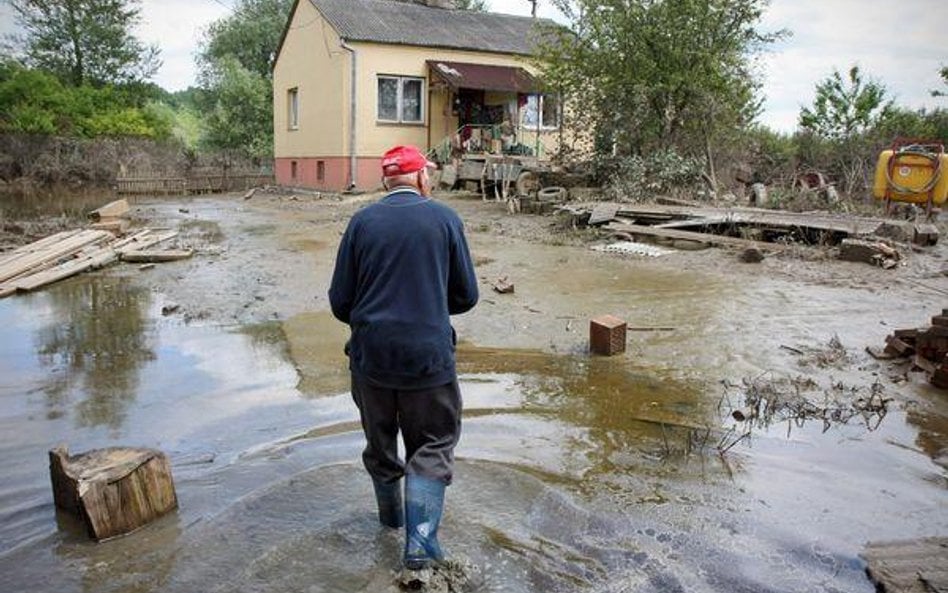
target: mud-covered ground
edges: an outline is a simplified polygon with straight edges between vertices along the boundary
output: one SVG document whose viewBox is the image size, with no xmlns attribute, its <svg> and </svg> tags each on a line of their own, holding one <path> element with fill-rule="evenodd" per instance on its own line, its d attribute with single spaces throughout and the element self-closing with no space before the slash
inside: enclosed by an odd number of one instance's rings
<svg viewBox="0 0 948 593">
<path fill-rule="evenodd" d="M 948 304 L 948 241 L 921 250 L 903 246 L 904 264 L 892 270 L 834 259 L 832 251 L 801 248 L 748 265 L 728 250 L 676 251 L 656 257 L 607 254 L 589 248 L 607 238 L 564 226 L 551 216 L 509 215 L 503 205 L 458 193 L 438 197 L 461 213 L 475 259 L 483 298 L 475 311 L 455 318 L 465 415 L 456 482 L 449 491 L 443 538 L 450 553 L 478 569 L 477 591 L 838 591 L 872 592 L 859 554 L 866 541 L 948 534 L 948 397 L 903 363 L 877 362 L 864 351 L 897 328 L 924 326 Z M 329 315 L 326 294 L 339 238 L 351 214 L 375 196 L 337 198 L 256 193 L 249 201 L 238 195 L 135 200 L 134 224 L 176 228 L 178 245 L 195 248 L 194 258 L 144 269 L 125 263 L 0 303 L 0 498 L 0 591 L 384 591 L 396 586 L 399 536 L 379 529 L 373 518 L 369 483 L 358 463 L 361 439 L 342 352 L 347 330 Z M 63 440 L 75 451 L 116 444 L 153 446 L 171 454 L 181 507 L 175 514 L 131 535 L 98 545 L 87 542 L 73 522 L 52 510 L 44 452 Z M 587 354 L 588 319 L 606 313 L 626 319 L 630 327 L 627 353 L 609 359 Z M 765 422 L 738 423 L 728 414 L 751 396 L 783 400 L 788 405 Z M 512 294 L 495 294 L 490 285 L 503 276 L 516 287 Z"/>
</svg>

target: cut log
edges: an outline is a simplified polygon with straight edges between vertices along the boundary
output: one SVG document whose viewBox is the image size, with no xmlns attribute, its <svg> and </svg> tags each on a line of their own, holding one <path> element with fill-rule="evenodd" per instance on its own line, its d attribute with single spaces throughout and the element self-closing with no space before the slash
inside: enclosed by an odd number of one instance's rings
<svg viewBox="0 0 948 593">
<path fill-rule="evenodd" d="M 66 511 L 79 515 L 86 525 L 90 537 L 101 540 L 128 533 L 177 508 L 177 500 L 168 457 L 161 452 L 153 449 L 116 447 L 90 451 L 76 456 L 69 456 L 65 445 L 60 445 L 49 452 L 51 481 L 56 506 Z"/>
<path fill-rule="evenodd" d="M 159 250 L 132 250 L 122 252 L 121 257 L 122 261 L 134 263 L 155 263 L 175 261 L 191 257 L 193 254 L 193 250 Z"/>
<path fill-rule="evenodd" d="M 121 199 L 109 203 L 97 209 L 90 212 L 88 216 L 94 223 L 109 217 L 121 217 L 128 213 L 129 209 L 129 205 L 126 199 Z"/>
</svg>

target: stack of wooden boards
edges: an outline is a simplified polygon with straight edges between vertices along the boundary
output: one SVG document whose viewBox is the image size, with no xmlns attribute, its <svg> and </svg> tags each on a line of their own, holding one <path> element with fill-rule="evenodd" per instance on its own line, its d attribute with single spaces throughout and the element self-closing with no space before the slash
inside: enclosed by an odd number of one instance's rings
<svg viewBox="0 0 948 593">
<path fill-rule="evenodd" d="M 192 256 L 191 250 L 149 250 L 149 248 L 176 236 L 177 231 L 144 229 L 123 237 L 130 223 L 124 217 L 130 208 L 126 200 L 119 200 L 108 204 L 90 213 L 89 217 L 94 221 L 89 228 L 61 232 L 17 249 L 0 257 L 0 298 L 19 292 L 31 291 L 87 270 L 100 268 L 119 260 L 134 262 L 165 262 Z"/>
</svg>

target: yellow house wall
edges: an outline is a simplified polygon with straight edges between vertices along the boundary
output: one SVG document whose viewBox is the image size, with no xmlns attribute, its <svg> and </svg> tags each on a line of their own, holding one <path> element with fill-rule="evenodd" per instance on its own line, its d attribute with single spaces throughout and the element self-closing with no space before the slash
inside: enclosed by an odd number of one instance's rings
<svg viewBox="0 0 948 593">
<path fill-rule="evenodd" d="M 366 43 L 351 43 L 358 53 L 357 108 L 357 154 L 361 157 L 378 157 L 395 144 L 413 144 L 422 148 L 430 148 L 457 129 L 457 117 L 450 114 L 450 91 L 432 91 L 426 60 L 440 60 L 504 66 L 522 67 L 529 71 L 534 70 L 524 57 L 517 56 L 445 49 Z M 426 78 L 425 113 L 423 125 L 377 123 L 377 79 L 380 74 Z M 547 152 L 553 150 L 558 134 L 544 131 L 541 135 Z M 523 140 L 535 141 L 535 133 L 526 133 Z M 497 99 L 498 94 L 488 92 L 487 99 Z"/>
<path fill-rule="evenodd" d="M 348 154 L 347 140 L 348 136 L 349 59 L 348 52 L 341 48 L 339 37 L 308 0 L 299 0 L 273 72 L 274 130 L 274 153 L 277 158 L 288 157 L 343 156 Z M 287 90 L 297 86 L 299 101 L 299 125 L 297 129 L 289 130 Z"/>
</svg>

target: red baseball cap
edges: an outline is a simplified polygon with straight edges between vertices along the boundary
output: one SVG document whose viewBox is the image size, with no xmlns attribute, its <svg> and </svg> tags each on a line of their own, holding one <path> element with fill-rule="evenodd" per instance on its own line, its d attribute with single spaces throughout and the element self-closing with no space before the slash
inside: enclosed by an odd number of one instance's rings
<svg viewBox="0 0 948 593">
<path fill-rule="evenodd" d="M 408 174 L 416 172 L 428 167 L 435 167 L 436 165 L 428 160 L 417 147 L 409 145 L 391 147 L 383 156 L 382 161 L 382 170 L 385 177 Z"/>
</svg>

